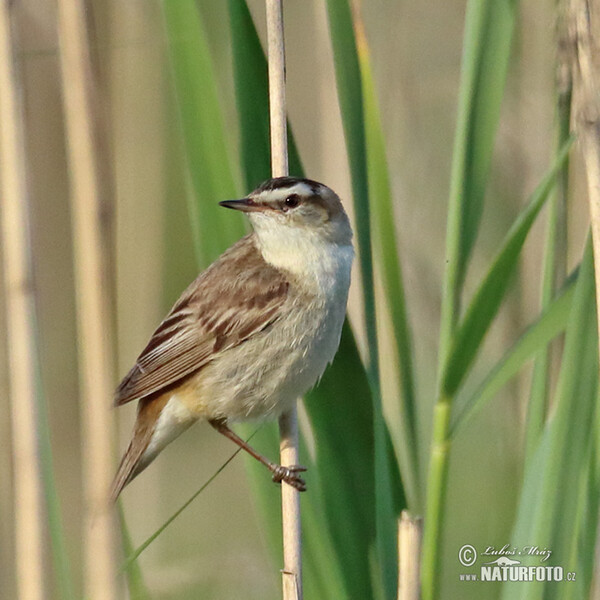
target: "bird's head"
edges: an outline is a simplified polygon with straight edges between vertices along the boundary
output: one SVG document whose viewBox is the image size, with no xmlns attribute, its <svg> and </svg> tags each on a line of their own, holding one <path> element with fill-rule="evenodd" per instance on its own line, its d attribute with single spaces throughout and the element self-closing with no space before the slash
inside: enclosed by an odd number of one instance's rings
<svg viewBox="0 0 600 600">
<path fill-rule="evenodd" d="M 267 180 L 243 199 L 223 201 L 219 205 L 246 212 L 260 241 L 267 243 L 273 238 L 279 238 L 279 242 L 286 237 L 291 242 L 299 237 L 310 237 L 324 244 L 331 244 L 345 246 L 351 244 L 352 232 L 347 215 L 337 194 L 323 184 L 307 179 L 292 177 L 280 177 Z"/>
</svg>

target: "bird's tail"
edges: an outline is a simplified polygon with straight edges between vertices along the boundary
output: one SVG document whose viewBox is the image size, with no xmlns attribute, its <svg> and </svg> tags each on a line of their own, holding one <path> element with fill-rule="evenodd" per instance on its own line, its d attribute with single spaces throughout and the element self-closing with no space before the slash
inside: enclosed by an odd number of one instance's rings
<svg viewBox="0 0 600 600">
<path fill-rule="evenodd" d="M 136 447 L 133 438 L 121 460 L 116 474 L 112 484 L 110 496 L 112 502 L 115 502 L 123 489 L 134 477 L 146 467 L 148 463 L 142 466 L 141 459 L 144 449 Z"/>
<path fill-rule="evenodd" d="M 137 418 L 134 428 L 132 438 L 126 451 L 122 458 L 111 488 L 111 501 L 115 501 L 125 486 L 148 466 L 163 448 L 177 437 L 197 420 L 177 399 L 175 395 L 165 394 L 164 395 L 146 398 L 139 401 Z"/>
</svg>

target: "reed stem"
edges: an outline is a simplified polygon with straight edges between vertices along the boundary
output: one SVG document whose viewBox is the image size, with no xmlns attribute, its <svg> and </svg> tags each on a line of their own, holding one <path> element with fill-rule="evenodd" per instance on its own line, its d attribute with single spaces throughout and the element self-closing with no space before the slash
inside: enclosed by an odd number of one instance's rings
<svg viewBox="0 0 600 600">
<path fill-rule="evenodd" d="M 100 97 L 94 67 L 92 63 L 85 1 L 81 0 L 59 0 L 58 5 L 59 36 L 70 173 L 80 365 L 82 416 L 82 442 L 85 514 L 84 519 L 85 596 L 91 600 L 114 600 L 118 597 L 117 588 L 116 520 L 109 502 L 109 490 L 113 472 L 113 420 L 111 408 L 113 385 L 111 295 L 112 285 L 111 266 L 112 246 L 110 242 L 111 208 L 107 192 L 106 157 L 103 153 L 100 138 Z"/>
<path fill-rule="evenodd" d="M 285 82 L 285 54 L 282 0 L 266 0 L 268 47 L 269 98 L 270 112 L 271 167 L 273 177 L 288 176 L 288 163 Z M 300 499 L 298 490 L 287 484 L 282 482 L 282 514 L 284 567 L 282 571 L 284 600 L 302 600 L 302 576 Z M 280 460 L 282 465 L 289 466 L 299 464 L 299 455 L 297 410 L 294 408 L 279 418 L 280 440 Z"/>
<path fill-rule="evenodd" d="M 20 82 L 15 66 L 15 57 L 11 21 L 11 1 L 3 0 L 0 4 L 0 136 L 0 161 L 2 165 L 2 231 L 6 304 L 12 438 L 16 580 L 18 598 L 22 600 L 43 600 L 47 594 L 44 578 L 44 509 L 42 497 L 42 479 L 39 447 L 36 378 L 36 341 L 34 292 L 29 233 L 29 192 L 27 182 L 23 110 Z"/>
<path fill-rule="evenodd" d="M 401 514 L 399 524 L 398 537 L 399 557 L 398 600 L 420 600 L 420 560 L 422 543 L 423 527 L 423 521 L 422 517 L 415 517 L 405 510 Z"/>
<path fill-rule="evenodd" d="M 285 53 L 283 15 L 283 0 L 266 0 L 267 19 L 268 53 L 269 98 L 270 116 L 271 166 L 273 177 L 285 176 L 289 174 L 288 168 L 287 125 L 285 87 Z"/>
</svg>

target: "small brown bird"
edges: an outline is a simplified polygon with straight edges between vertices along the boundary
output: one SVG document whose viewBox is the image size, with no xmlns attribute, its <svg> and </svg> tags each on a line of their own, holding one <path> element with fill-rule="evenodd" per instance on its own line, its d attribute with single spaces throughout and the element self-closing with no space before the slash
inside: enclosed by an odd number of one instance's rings
<svg viewBox="0 0 600 600">
<path fill-rule="evenodd" d="M 267 181 L 243 199 L 220 202 L 221 206 L 247 212 L 254 230 L 230 248 L 189 286 L 154 333 L 133 367 L 118 387 L 115 397 L 116 406 L 139 399 L 133 435 L 113 483 L 112 496 L 115 500 L 123 487 L 150 464 L 160 451 L 196 421 L 205 420 L 268 467 L 277 482 L 284 481 L 302 491 L 306 485 L 298 473 L 306 469 L 298 466 L 284 467 L 262 457 L 228 427 L 228 421 L 277 417 L 315 384 L 337 351 L 345 315 L 353 256 L 352 233 L 348 218 L 338 197 L 330 188 L 312 180 L 281 176 Z"/>
</svg>

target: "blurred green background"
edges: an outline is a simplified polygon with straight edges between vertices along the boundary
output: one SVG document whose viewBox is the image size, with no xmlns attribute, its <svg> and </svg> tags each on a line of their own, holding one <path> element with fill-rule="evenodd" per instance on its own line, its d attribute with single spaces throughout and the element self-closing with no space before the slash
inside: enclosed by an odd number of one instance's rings
<svg viewBox="0 0 600 600">
<path fill-rule="evenodd" d="M 197 272 L 187 201 L 191 195 L 160 3 L 149 0 L 93 0 L 89 16 L 97 39 L 116 206 L 118 376 L 125 374 L 160 319 Z M 427 464 L 435 381 L 447 203 L 465 15 L 464 1 L 371 0 L 362 4 L 384 129 L 419 384 L 419 448 L 422 464 Z M 81 464 L 71 221 L 54 3 L 24 0 L 16 3 L 24 84 L 33 207 L 34 262 L 40 331 L 43 384 L 49 410 L 57 480 L 73 572 L 80 585 L 81 529 Z M 273 564 L 249 488 L 242 460 L 238 458 L 142 556 L 139 563 L 152 598 L 275 599 L 279 592 L 278 564 Z M 521 206 L 547 169 L 554 140 L 555 3 L 548 0 L 521 3 L 488 191 L 481 231 L 465 289 L 470 294 Z M 450 468 L 446 540 L 444 550 L 444 598 L 496 598 L 500 587 L 459 583 L 456 553 L 462 544 L 502 546 L 508 542 L 521 482 L 522 429 L 531 373 L 527 370 L 461 432 L 454 445 Z M 288 0 L 285 5 L 289 116 L 307 175 L 334 188 L 352 213 L 350 180 L 338 103 L 325 7 L 314 0 Z M 141 542 L 208 478 L 234 448 L 204 424 L 190 429 L 123 493 L 123 506 L 134 545 Z M 473 376 L 486 371 L 538 312 L 543 230 L 541 221 L 535 225 L 521 259 L 518 279 L 491 330 Z M 237 154 L 239 139 L 232 74 L 232 54 L 226 2 L 198 0 L 215 68 L 231 155 Z M 10 437 L 5 344 L 0 345 L 0 524 L 0 598 L 14 598 L 11 504 Z M 568 266 L 579 263 L 587 226 L 587 206 L 581 201 L 570 212 Z M 365 349 L 359 276 L 355 276 L 348 310 L 361 350 Z M 119 409 L 120 451 L 124 448 L 132 426 L 134 406 Z M 248 2 L 264 43 L 264 6 L 259 0 Z M 236 185 L 241 189 L 242 173 L 235 171 Z"/>
</svg>

